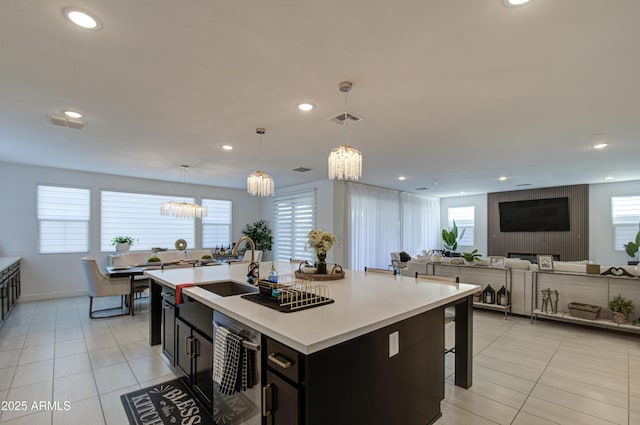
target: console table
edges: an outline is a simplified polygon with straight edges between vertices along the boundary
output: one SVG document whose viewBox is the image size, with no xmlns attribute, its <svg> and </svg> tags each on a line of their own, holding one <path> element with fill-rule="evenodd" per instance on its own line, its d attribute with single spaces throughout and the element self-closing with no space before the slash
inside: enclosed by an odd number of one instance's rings
<svg viewBox="0 0 640 425">
<path fill-rule="evenodd" d="M 509 303 L 504 306 L 496 304 L 474 301 L 473 306 L 479 308 L 504 312 L 505 320 L 511 311 L 513 303 L 512 276 L 512 268 L 502 268 L 485 266 L 443 263 L 426 263 L 431 265 L 433 275 L 438 275 L 437 268 L 443 268 L 442 276 L 459 277 L 460 282 L 476 284 L 481 285 L 483 290 L 487 285 L 492 283 L 495 285 L 502 284 L 509 292 Z M 501 288 L 497 287 L 495 288 L 496 292 Z M 456 269 L 453 273 L 450 271 Z M 501 280 L 496 283 L 497 279 Z"/>
<path fill-rule="evenodd" d="M 533 271 L 533 289 L 531 293 L 531 324 L 539 317 L 547 319 L 616 330 L 627 332 L 640 333 L 640 327 L 630 323 L 619 325 L 613 322 L 608 307 L 608 301 L 619 294 L 632 300 L 635 306 L 632 316 L 636 317 L 640 308 L 640 278 L 636 277 L 591 274 L 551 271 Z M 602 307 L 600 319 L 592 320 L 579 318 L 571 316 L 566 305 L 571 302 L 577 302 Z M 555 313 L 542 311 L 539 307 L 540 288 L 548 288 L 558 290 L 559 296 L 558 311 Z"/>
</svg>

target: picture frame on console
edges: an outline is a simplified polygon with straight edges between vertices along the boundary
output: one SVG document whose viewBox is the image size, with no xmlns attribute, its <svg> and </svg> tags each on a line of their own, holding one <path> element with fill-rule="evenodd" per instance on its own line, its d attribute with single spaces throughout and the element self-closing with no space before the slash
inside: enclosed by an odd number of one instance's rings
<svg viewBox="0 0 640 425">
<path fill-rule="evenodd" d="M 489 259 L 489 266 L 491 267 L 500 268 L 504 268 L 505 266 L 505 257 L 497 256 L 491 256 Z"/>
<path fill-rule="evenodd" d="M 538 255 L 537 258 L 538 269 L 540 270 L 549 271 L 553 271 L 554 269 L 554 259 L 553 255 Z"/>
</svg>

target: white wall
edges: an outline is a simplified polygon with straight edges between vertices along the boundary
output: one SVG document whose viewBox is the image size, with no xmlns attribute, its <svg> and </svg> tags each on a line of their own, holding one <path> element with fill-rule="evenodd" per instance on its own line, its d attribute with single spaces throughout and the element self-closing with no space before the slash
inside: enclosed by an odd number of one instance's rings
<svg viewBox="0 0 640 425">
<path fill-rule="evenodd" d="M 17 251 L 22 253 L 22 289 L 21 300 L 26 301 L 30 300 L 86 294 L 86 285 L 79 259 L 87 254 L 99 259 L 104 266 L 109 253 L 100 252 L 100 224 L 99 219 L 100 203 L 100 189 L 104 189 L 161 194 L 193 196 L 199 202 L 202 197 L 231 200 L 233 204 L 233 225 L 232 236 L 234 240 L 242 236 L 241 231 L 245 225 L 261 218 L 261 203 L 259 199 L 251 197 L 243 190 L 219 188 L 207 186 L 165 182 L 51 168 L 19 165 L 0 162 L 0 192 L 2 196 L 2 203 L 0 209 L 0 251 L 6 252 Z M 71 254 L 38 254 L 38 227 L 36 205 L 38 183 L 89 188 L 91 192 L 90 252 Z M 196 242 L 200 245 L 201 237 L 201 228 L 197 226 Z"/>
<path fill-rule="evenodd" d="M 613 227 L 611 219 L 611 196 L 623 196 L 640 195 L 640 181 L 631 181 L 627 182 L 595 184 L 589 186 L 589 254 L 591 260 L 602 265 L 626 265 L 627 261 L 632 259 L 623 251 L 614 251 L 613 246 Z"/>
<path fill-rule="evenodd" d="M 475 206 L 475 233 L 474 237 L 475 243 L 474 247 L 458 246 L 458 252 L 470 252 L 477 249 L 484 259 L 487 255 L 488 243 L 487 236 L 488 232 L 487 227 L 487 194 L 474 195 L 446 198 L 441 198 L 440 209 L 440 216 L 441 229 L 449 229 L 447 218 L 447 209 L 450 207 Z M 442 246 L 437 247 L 442 249 Z"/>
</svg>

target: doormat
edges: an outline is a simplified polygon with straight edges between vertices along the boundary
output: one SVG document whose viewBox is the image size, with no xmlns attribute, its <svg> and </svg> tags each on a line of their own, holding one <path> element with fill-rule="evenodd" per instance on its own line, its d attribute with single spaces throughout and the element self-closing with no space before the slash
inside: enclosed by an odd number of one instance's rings
<svg viewBox="0 0 640 425">
<path fill-rule="evenodd" d="M 130 424 L 135 425 L 161 424 L 166 425 L 189 425 L 193 424 L 208 425 L 231 425 L 240 424 L 260 411 L 247 397 L 240 393 L 229 396 L 221 394 L 215 390 L 214 397 L 213 418 L 180 379 L 170 381 L 121 395 L 121 399 Z"/>
</svg>

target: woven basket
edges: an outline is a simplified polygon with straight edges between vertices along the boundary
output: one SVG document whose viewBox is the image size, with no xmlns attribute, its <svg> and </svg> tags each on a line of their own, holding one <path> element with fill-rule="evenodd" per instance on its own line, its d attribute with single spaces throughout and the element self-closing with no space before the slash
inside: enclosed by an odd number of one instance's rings
<svg viewBox="0 0 640 425">
<path fill-rule="evenodd" d="M 599 319 L 598 318 L 602 307 L 593 305 L 577 303 L 569 303 L 568 308 L 571 316 L 584 319 L 593 320 Z"/>
</svg>

